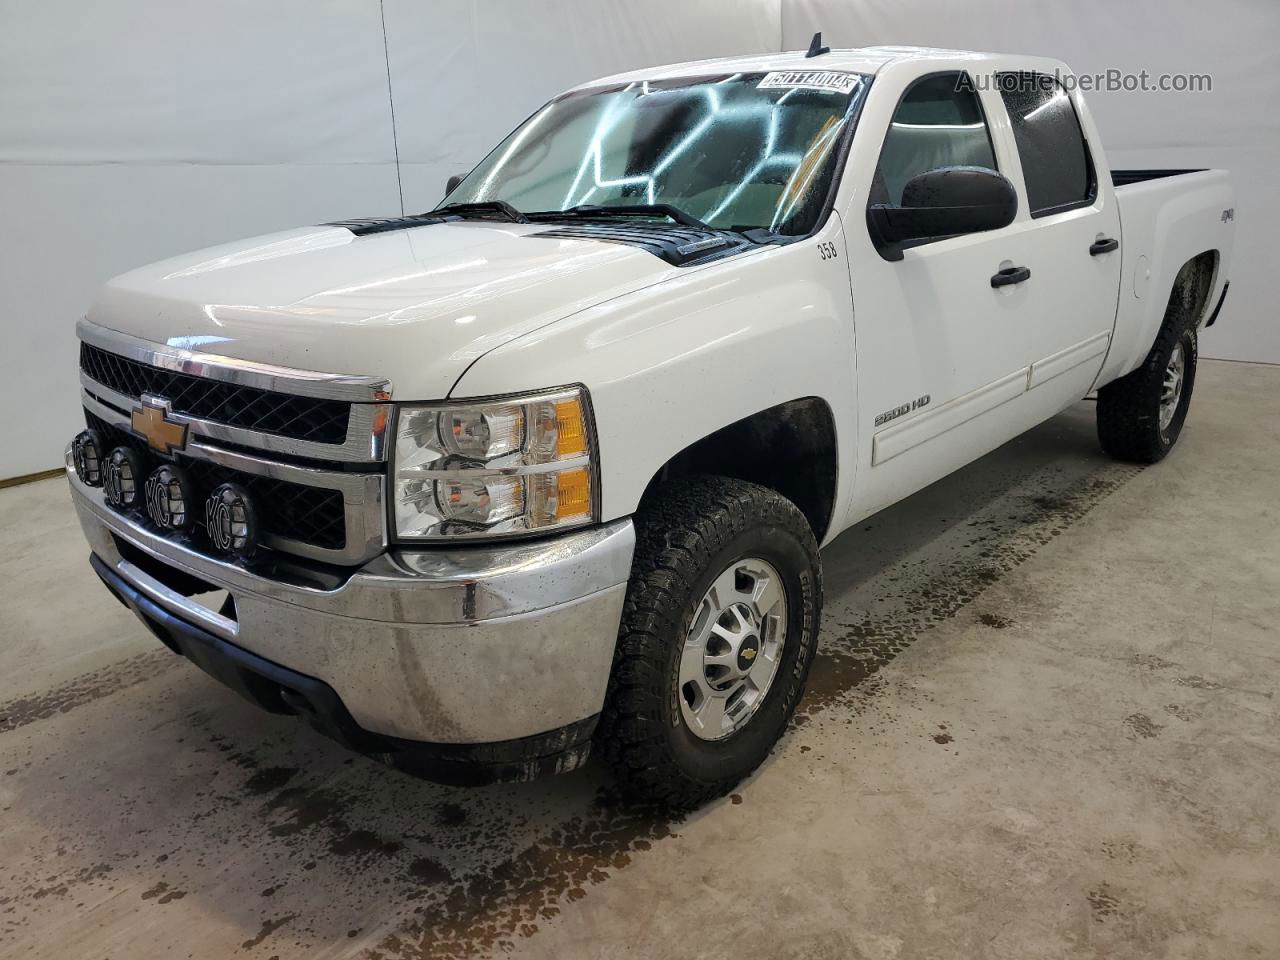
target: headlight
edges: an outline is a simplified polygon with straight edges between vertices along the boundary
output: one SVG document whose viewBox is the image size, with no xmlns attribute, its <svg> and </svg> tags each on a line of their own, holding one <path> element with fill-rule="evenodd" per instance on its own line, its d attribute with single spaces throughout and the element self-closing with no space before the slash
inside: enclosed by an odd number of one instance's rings
<svg viewBox="0 0 1280 960">
<path fill-rule="evenodd" d="M 543 394 L 476 403 L 399 406 L 393 467 L 392 507 L 398 540 L 492 537 L 538 532 L 596 521 L 593 427 L 586 393 L 580 387 Z"/>
</svg>

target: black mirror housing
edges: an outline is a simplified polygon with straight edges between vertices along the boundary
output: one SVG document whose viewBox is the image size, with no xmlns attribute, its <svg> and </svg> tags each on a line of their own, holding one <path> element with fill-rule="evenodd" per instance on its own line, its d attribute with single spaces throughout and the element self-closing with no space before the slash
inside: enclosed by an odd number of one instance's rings
<svg viewBox="0 0 1280 960">
<path fill-rule="evenodd" d="M 453 175 L 448 178 L 446 185 L 446 197 L 454 191 L 460 184 L 464 178 L 462 175 Z"/>
<path fill-rule="evenodd" d="M 886 259 L 899 260 L 905 248 L 941 238 L 1002 228 L 1012 222 L 1017 213 L 1017 195 L 1010 180 L 989 168 L 970 166 L 952 166 L 938 168 L 915 176 L 904 186 L 901 205 L 876 204 L 867 208 L 868 225 L 877 247 Z"/>
</svg>

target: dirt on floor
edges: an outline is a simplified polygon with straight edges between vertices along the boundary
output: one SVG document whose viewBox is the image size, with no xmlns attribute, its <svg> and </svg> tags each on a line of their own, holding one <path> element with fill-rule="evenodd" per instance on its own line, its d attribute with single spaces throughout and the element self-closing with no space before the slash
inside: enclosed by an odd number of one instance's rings
<svg viewBox="0 0 1280 960">
<path fill-rule="evenodd" d="M 0 957 L 91 957 L 744 957 L 796 958 L 1271 957 L 1280 954 L 1280 631 L 1280 516 L 1275 505 L 1280 459 L 1280 368 L 1204 362 L 1184 439 L 1170 459 L 1147 470 L 1109 462 L 1098 451 L 1087 402 L 847 533 L 824 552 L 827 598 L 820 654 L 796 723 L 765 766 L 730 796 L 678 821 L 625 808 L 598 765 L 546 782 L 463 790 L 423 783 L 347 753 L 289 719 L 263 714 L 162 648 L 97 583 L 59 479 L 0 492 Z"/>
</svg>

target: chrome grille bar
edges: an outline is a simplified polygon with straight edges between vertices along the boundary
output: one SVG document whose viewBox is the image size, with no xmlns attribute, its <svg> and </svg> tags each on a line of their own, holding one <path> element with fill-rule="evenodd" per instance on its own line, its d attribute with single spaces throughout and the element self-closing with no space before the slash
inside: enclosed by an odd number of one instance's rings
<svg viewBox="0 0 1280 960">
<path fill-rule="evenodd" d="M 351 408 L 345 442 L 340 445 L 297 439 L 187 416 L 177 412 L 168 414 L 170 420 L 186 424 L 191 436 L 292 457 L 340 463 L 377 463 L 386 460 L 387 425 L 390 414 L 390 404 L 354 404 Z M 100 401 L 127 412 L 140 402 L 140 398 L 122 394 L 99 382 L 81 370 L 80 379 L 83 390 Z"/>
<path fill-rule="evenodd" d="M 156 344 L 82 319 L 77 323 L 77 335 L 81 340 L 107 351 L 153 366 L 192 376 L 208 378 L 271 392 L 363 403 L 385 401 L 391 398 L 392 384 L 386 379 L 307 371 L 202 353 L 176 347 Z"/>
</svg>

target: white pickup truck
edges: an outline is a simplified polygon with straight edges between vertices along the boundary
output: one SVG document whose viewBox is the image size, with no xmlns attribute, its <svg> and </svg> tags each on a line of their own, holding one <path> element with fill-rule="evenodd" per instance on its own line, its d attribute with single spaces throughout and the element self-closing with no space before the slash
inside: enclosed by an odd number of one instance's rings
<svg viewBox="0 0 1280 960">
<path fill-rule="evenodd" d="M 520 778 L 579 766 L 594 745 L 637 797 L 693 804 L 728 789 L 765 759 L 803 693 L 823 608 L 820 547 L 863 518 L 942 477 L 1096 391 L 1100 443 L 1114 457 L 1154 463 L 1178 440 L 1193 388 L 1199 328 L 1215 321 L 1226 291 L 1234 225 L 1232 182 L 1225 171 L 1110 171 L 1088 108 L 1061 62 L 912 47 L 800 52 L 688 63 L 609 77 L 561 94 L 526 120 L 427 214 L 311 226 L 189 254 L 119 276 L 105 286 L 78 328 L 85 429 L 68 448 L 68 478 L 99 577 L 166 644 L 268 710 L 297 714 L 344 745 L 450 783 Z"/>
</svg>

